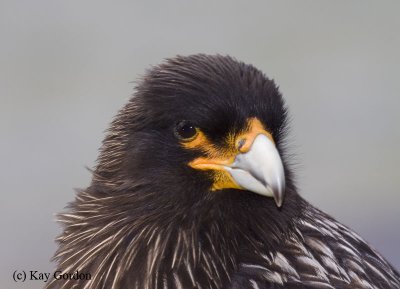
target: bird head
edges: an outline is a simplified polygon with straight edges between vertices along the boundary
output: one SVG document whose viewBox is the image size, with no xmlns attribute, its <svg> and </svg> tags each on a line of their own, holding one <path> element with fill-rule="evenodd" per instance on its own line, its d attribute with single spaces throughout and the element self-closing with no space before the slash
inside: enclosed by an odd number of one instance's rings
<svg viewBox="0 0 400 289">
<path fill-rule="evenodd" d="M 162 284 L 163 288 L 223 288 L 239 265 L 237 256 L 245 257 L 248 252 L 262 252 L 276 250 L 293 230 L 293 221 L 302 209 L 285 162 L 283 150 L 287 110 L 276 85 L 257 69 L 229 57 L 198 54 L 184 57 L 178 56 L 150 69 L 138 83 L 135 94 L 116 116 L 104 140 L 90 186 L 78 193 L 68 212 L 58 215 L 65 228 L 59 239 L 60 246 L 54 258 L 59 261 L 59 267 L 70 272 L 78 269 L 96 273 L 94 279 L 84 288 L 127 288 L 135 284 L 136 288 L 161 288 L 156 284 Z M 194 272 L 196 279 L 188 278 L 187 272 Z M 73 287 L 70 280 L 65 286 Z M 47 287 L 57 286 L 55 281 Z M 177 285 L 170 285 L 176 279 Z M 179 280 L 186 280 L 183 286 Z"/>
<path fill-rule="evenodd" d="M 162 195 L 170 196 L 174 194 L 192 201 L 196 198 L 218 194 L 222 191 L 240 191 L 274 198 L 277 207 L 281 207 L 289 178 L 282 155 L 282 144 L 285 131 L 287 111 L 283 100 L 274 82 L 253 66 L 245 64 L 227 56 L 212 56 L 199 54 L 185 57 L 178 56 L 150 69 L 138 83 L 135 95 L 116 117 L 106 138 L 99 159 L 99 164 L 96 170 L 94 182 L 112 185 L 116 190 L 139 185 L 150 187 Z"/>
</svg>

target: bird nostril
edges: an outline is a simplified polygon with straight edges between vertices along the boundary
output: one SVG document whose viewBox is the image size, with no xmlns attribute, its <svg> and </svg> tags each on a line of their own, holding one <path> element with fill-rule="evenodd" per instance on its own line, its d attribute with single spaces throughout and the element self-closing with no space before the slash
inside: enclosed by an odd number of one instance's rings
<svg viewBox="0 0 400 289">
<path fill-rule="evenodd" d="M 240 139 L 237 143 L 237 147 L 238 151 L 241 151 L 241 149 L 246 142 L 246 138 L 244 138 Z"/>
</svg>

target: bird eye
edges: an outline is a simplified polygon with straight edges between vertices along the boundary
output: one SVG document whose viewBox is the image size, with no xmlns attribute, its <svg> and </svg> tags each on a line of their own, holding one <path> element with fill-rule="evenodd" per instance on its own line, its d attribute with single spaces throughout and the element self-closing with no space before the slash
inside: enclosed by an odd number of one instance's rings
<svg viewBox="0 0 400 289">
<path fill-rule="evenodd" d="M 181 121 L 177 123 L 175 130 L 176 135 L 181 139 L 185 141 L 189 141 L 194 139 L 197 136 L 198 132 L 198 128 L 188 121 Z"/>
</svg>

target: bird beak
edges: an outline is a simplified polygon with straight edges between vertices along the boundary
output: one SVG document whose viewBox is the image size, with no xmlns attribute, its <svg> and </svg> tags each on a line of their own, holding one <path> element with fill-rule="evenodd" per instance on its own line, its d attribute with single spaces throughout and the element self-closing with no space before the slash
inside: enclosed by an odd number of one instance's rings
<svg viewBox="0 0 400 289">
<path fill-rule="evenodd" d="M 210 170 L 214 171 L 214 182 L 212 188 L 214 191 L 231 188 L 246 190 L 265 196 L 273 197 L 277 206 L 281 207 L 284 198 L 285 188 L 285 178 L 283 164 L 272 137 L 263 127 L 261 123 L 258 119 L 254 118 L 249 120 L 249 131 L 239 136 L 234 142 L 234 150 L 228 154 L 224 154 L 217 150 L 213 150 L 213 146 L 208 143 L 205 139 L 201 139 L 197 142 L 203 144 L 202 150 L 211 152 L 208 157 L 200 157 L 190 162 L 188 166 L 200 170 Z"/>
<path fill-rule="evenodd" d="M 242 188 L 264 196 L 273 197 L 277 206 L 281 207 L 284 198 L 285 186 L 285 179 L 283 165 L 279 154 L 273 142 L 264 134 L 259 134 L 254 140 L 250 148 L 250 150 L 244 153 L 239 153 L 235 158 L 234 162 L 230 165 L 225 165 L 224 167 L 230 174 L 235 182 Z"/>
</svg>

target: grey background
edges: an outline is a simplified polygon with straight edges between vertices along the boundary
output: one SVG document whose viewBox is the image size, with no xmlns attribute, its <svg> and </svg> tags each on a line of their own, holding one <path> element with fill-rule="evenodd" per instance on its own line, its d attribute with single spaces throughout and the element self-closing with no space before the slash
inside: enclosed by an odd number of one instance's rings
<svg viewBox="0 0 400 289">
<path fill-rule="evenodd" d="M 92 167 L 105 130 L 112 117 L 134 91 L 132 82 L 150 65 L 157 64 L 165 57 L 199 52 L 229 54 L 258 67 L 277 81 L 290 107 L 292 119 L 291 148 L 296 155 L 298 183 L 301 194 L 311 202 L 358 232 L 384 255 L 396 268 L 400 268 L 399 188 L 400 184 L 400 120 L 399 107 L 400 23 L 398 1 L 189 1 L 44 1 L 0 1 L 0 140 L 1 224 L 0 253 L 0 288 L 41 288 L 43 283 L 31 281 L 16 285 L 12 280 L 12 271 L 17 270 L 37 270 L 50 273 L 54 268 L 49 260 L 56 248 L 53 239 L 60 231 L 53 215 L 74 198 L 73 187 L 87 187 L 91 177 L 85 166 Z"/>
</svg>

